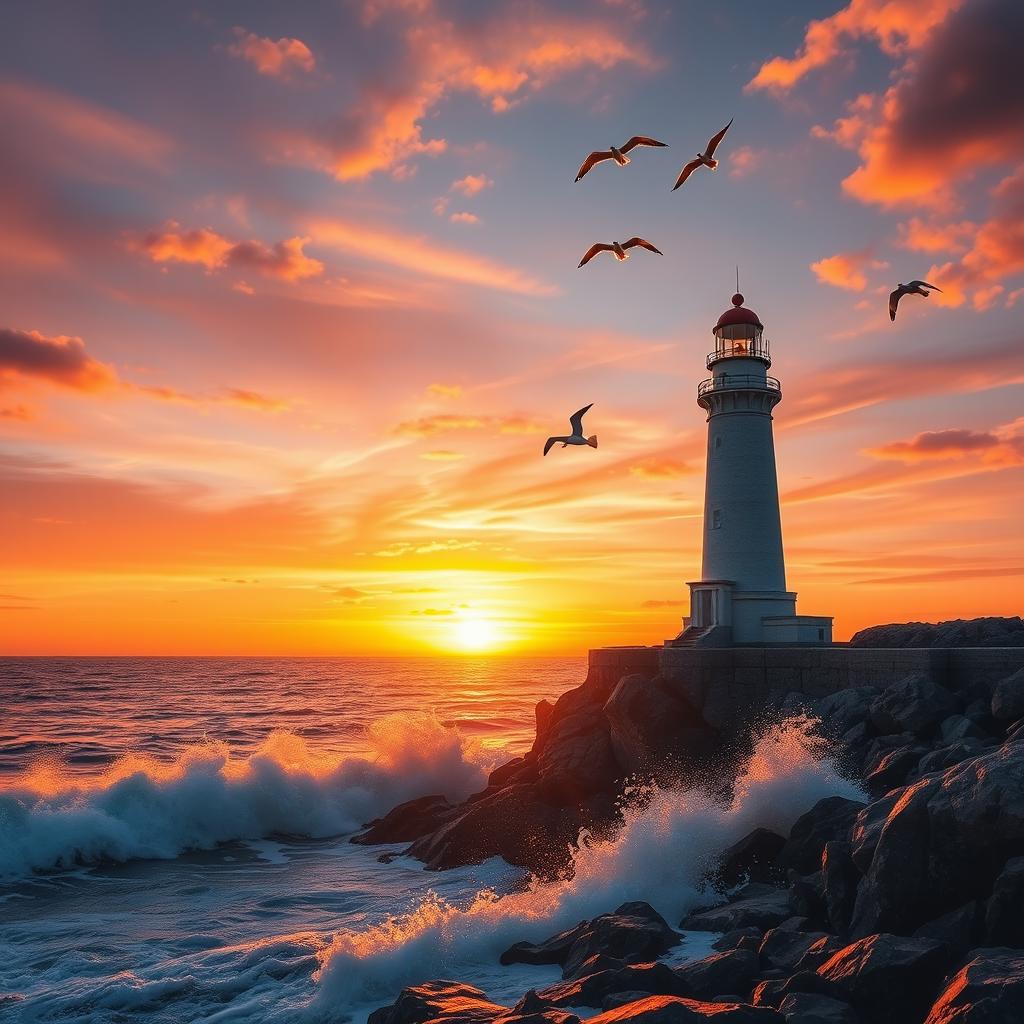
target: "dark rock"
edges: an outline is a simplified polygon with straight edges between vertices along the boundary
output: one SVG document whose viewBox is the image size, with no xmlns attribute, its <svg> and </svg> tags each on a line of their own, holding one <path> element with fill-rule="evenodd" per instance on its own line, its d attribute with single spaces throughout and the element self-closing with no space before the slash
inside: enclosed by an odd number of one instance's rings
<svg viewBox="0 0 1024 1024">
<path fill-rule="evenodd" d="M 675 968 L 675 973 L 685 986 L 687 995 L 704 1000 L 728 993 L 749 991 L 759 970 L 758 954 L 742 949 L 732 949 Z"/>
<path fill-rule="evenodd" d="M 876 934 L 862 939 L 840 950 L 818 968 L 817 974 L 828 986 L 828 993 L 846 1001 L 872 1022 L 898 1024 L 921 1019 L 933 999 L 947 967 L 949 956 L 943 944 L 931 940 Z"/>
<path fill-rule="evenodd" d="M 1001 946 L 1024 947 L 1024 857 L 1016 857 L 1007 861 L 994 883 L 992 894 L 987 903 L 985 914 L 985 940 L 989 946 Z"/>
<path fill-rule="evenodd" d="M 976 945 L 982 930 L 982 906 L 979 901 L 971 901 L 924 924 L 914 931 L 914 937 L 931 939 L 943 943 L 954 958 L 961 956 Z"/>
<path fill-rule="evenodd" d="M 924 1024 L 1011 1024 L 1024 1020 L 1024 953 L 1018 950 L 997 947 L 976 949 L 968 954 L 968 962 L 947 981 L 943 990 L 934 1003 Z"/>
<path fill-rule="evenodd" d="M 879 690 L 875 687 L 856 687 L 842 690 L 817 699 L 810 705 L 810 714 L 820 720 L 822 731 L 826 734 L 835 737 L 845 736 L 851 729 L 864 726 L 868 719 L 871 702 L 877 697 Z"/>
<path fill-rule="evenodd" d="M 806 927 L 801 930 L 809 930 L 812 922 L 822 925 L 826 923 L 826 913 L 822 875 L 820 871 L 800 878 L 795 872 L 790 872 L 789 903 L 792 914 L 806 922 Z"/>
<path fill-rule="evenodd" d="M 844 946 L 845 942 L 835 935 L 828 934 L 817 939 L 811 944 L 795 966 L 795 971 L 815 971 L 835 953 Z"/>
<path fill-rule="evenodd" d="M 788 994 L 795 992 L 825 994 L 824 989 L 828 986 L 815 971 L 802 970 L 780 979 L 771 979 L 760 982 L 755 988 L 751 1000 L 753 1004 L 759 1006 L 778 1007 Z"/>
<path fill-rule="evenodd" d="M 857 723 L 843 733 L 839 739 L 843 747 L 852 752 L 860 751 L 867 743 L 870 737 L 870 730 L 869 725 L 865 720 Z"/>
<path fill-rule="evenodd" d="M 398 805 L 381 818 L 376 819 L 368 824 L 365 831 L 351 838 L 350 842 L 362 845 L 409 842 L 434 831 L 458 813 L 458 808 L 441 795 L 430 795 L 411 800 Z"/>
<path fill-rule="evenodd" d="M 592 956 L 599 953 L 630 963 L 635 963 L 653 960 L 680 942 L 680 937 L 654 909 L 644 902 L 632 902 L 621 905 L 614 913 L 601 915 L 590 922 L 586 931 L 573 943 L 563 964 L 563 977 L 575 977 L 580 966 Z"/>
<path fill-rule="evenodd" d="M 688 990 L 684 982 L 666 964 L 655 962 L 636 965 L 624 965 L 615 969 L 584 975 L 557 983 L 542 990 L 537 995 L 546 1007 L 582 1006 L 602 1008 L 605 1000 L 616 993 L 635 992 L 644 997 L 648 995 L 688 995 Z"/>
<path fill-rule="evenodd" d="M 794 1024 L 860 1024 L 860 1019 L 849 1005 L 836 999 L 819 994 L 794 992 L 786 995 L 779 1005 L 779 1010 L 787 1022 Z"/>
<path fill-rule="evenodd" d="M 832 930 L 838 933 L 845 933 L 852 914 L 860 875 L 852 859 L 850 842 L 842 840 L 830 840 L 825 846 L 822 858 L 822 873 L 826 918 Z"/>
<path fill-rule="evenodd" d="M 781 969 L 788 972 L 794 969 L 808 951 L 817 941 L 826 937 L 825 933 L 795 931 L 783 925 L 770 930 L 765 935 L 758 952 L 762 964 L 769 968 Z"/>
<path fill-rule="evenodd" d="M 1007 743 L 1020 741 L 1024 736 L 1024 717 L 1016 722 L 1013 723 L 1007 728 L 1005 742 Z"/>
<path fill-rule="evenodd" d="M 776 926 L 791 916 L 788 891 L 760 883 L 748 883 L 729 901 L 712 907 L 699 909 L 686 916 L 680 926 L 687 930 L 725 932 L 754 925 L 763 930 Z"/>
<path fill-rule="evenodd" d="M 781 865 L 805 875 L 820 870 L 822 854 L 826 843 L 831 840 L 848 839 L 850 831 L 865 803 L 836 796 L 822 799 L 796 821 L 790 831 L 789 838 L 778 859 Z"/>
<path fill-rule="evenodd" d="M 542 748 L 554 716 L 554 705 L 546 699 L 541 699 L 535 707 L 535 740 L 534 747 L 532 752 L 537 753 Z"/>
<path fill-rule="evenodd" d="M 883 829 L 890 813 L 900 798 L 900 792 L 893 792 L 875 800 L 858 812 L 850 832 L 851 850 L 851 857 L 860 874 L 866 873 L 870 866 Z"/>
<path fill-rule="evenodd" d="M 958 710 L 958 701 L 952 693 L 923 673 L 915 673 L 887 687 L 871 704 L 870 713 L 872 724 L 882 733 L 910 732 L 922 737 L 930 736 L 943 720 Z"/>
<path fill-rule="evenodd" d="M 488 777 L 488 786 L 500 788 L 510 784 L 535 782 L 538 776 L 538 770 L 534 758 L 518 757 L 496 768 Z"/>
<path fill-rule="evenodd" d="M 523 784 L 509 786 L 473 803 L 462 805 L 459 815 L 436 831 L 417 839 L 409 849 L 410 853 L 425 862 L 429 869 L 438 870 L 480 862 L 497 854 L 513 865 L 524 866 L 537 873 L 550 874 L 566 863 L 570 846 L 577 838 L 582 821 L 576 809 L 554 806 L 542 799 L 536 786 Z"/>
<path fill-rule="evenodd" d="M 1024 717 L 1024 668 L 1011 675 L 994 686 L 991 702 L 991 713 L 993 718 L 1001 722 L 1011 722 Z"/>
<path fill-rule="evenodd" d="M 578 1015 L 561 1010 L 553 1009 L 544 1009 L 531 1012 L 518 1012 L 514 1010 L 506 1015 L 496 1019 L 493 1024 L 580 1024 L 580 1019 Z"/>
<path fill-rule="evenodd" d="M 589 929 L 589 922 L 584 921 L 572 928 L 564 931 L 540 943 L 518 942 L 503 952 L 499 958 L 502 965 L 520 963 L 533 965 L 564 964 L 572 947 Z"/>
<path fill-rule="evenodd" d="M 704 1002 L 671 996 L 651 996 L 645 999 L 618 1007 L 590 1019 L 588 1024 L 618 1024 L 623 1021 L 632 1024 L 706 1024 L 711 1021 L 715 1024 L 784 1024 L 784 1018 L 774 1010 L 741 1004 Z"/>
<path fill-rule="evenodd" d="M 1024 621 L 1019 617 L 987 617 L 968 620 L 957 619 L 934 623 L 915 622 L 872 626 L 858 632 L 851 638 L 850 647 L 884 648 L 933 647 L 943 648 L 968 647 L 1024 647 Z"/>
<path fill-rule="evenodd" d="M 738 948 L 752 948 L 756 951 L 759 947 L 763 934 L 762 929 L 752 926 L 748 926 L 731 930 L 723 935 L 711 945 L 717 951 L 725 951 Z M 748 943 L 753 942 L 752 947 Z"/>
<path fill-rule="evenodd" d="M 990 748 L 992 740 L 979 740 L 969 738 L 935 750 L 921 758 L 917 768 L 918 775 L 922 776 L 945 770 L 962 761 L 978 756 Z"/>
<path fill-rule="evenodd" d="M 454 1022 L 489 1024 L 498 1018 L 509 1013 L 509 1008 L 490 1002 L 482 990 L 456 981 L 438 980 L 403 989 L 397 999 L 392 1005 L 375 1010 L 368 1017 L 367 1024 L 423 1024 L 427 1021 L 440 1020 Z"/>
<path fill-rule="evenodd" d="M 612 788 L 621 771 L 612 751 L 609 735 L 608 724 L 599 707 L 584 706 L 579 711 L 553 722 L 538 757 L 540 795 L 554 803 L 566 804 L 580 800 L 593 793 Z"/>
<path fill-rule="evenodd" d="M 743 881 L 766 882 L 778 882 L 784 873 L 775 862 L 787 842 L 783 837 L 765 828 L 757 828 L 725 851 L 722 855 L 716 874 L 716 880 L 724 887 L 731 888 Z"/>
<path fill-rule="evenodd" d="M 605 997 L 602 1001 L 601 1007 L 602 1011 L 606 1011 L 647 998 L 651 993 L 640 991 L 629 991 L 625 992 L 617 992 Z"/>
<path fill-rule="evenodd" d="M 886 754 L 865 780 L 869 789 L 873 794 L 882 795 L 894 788 L 905 784 L 912 772 L 917 766 L 923 755 L 929 752 L 927 748 L 919 746 L 902 746 Z"/>
<path fill-rule="evenodd" d="M 717 736 L 706 724 L 698 711 L 677 691 L 668 686 L 661 678 L 634 674 L 621 679 L 604 705 L 603 712 L 608 723 L 611 747 L 616 760 L 626 774 L 655 774 L 659 776 L 678 772 L 681 765 L 698 762 L 706 758 L 716 746 Z"/>
<path fill-rule="evenodd" d="M 943 744 L 947 745 L 968 739 L 983 740 L 987 739 L 987 733 L 974 721 L 964 715 L 955 714 L 950 716 L 940 724 L 939 733 Z"/>
</svg>

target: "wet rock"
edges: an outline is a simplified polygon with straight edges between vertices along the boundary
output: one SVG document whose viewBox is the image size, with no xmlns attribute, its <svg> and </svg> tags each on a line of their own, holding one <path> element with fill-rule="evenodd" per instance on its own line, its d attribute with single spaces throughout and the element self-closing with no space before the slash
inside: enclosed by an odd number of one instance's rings
<svg viewBox="0 0 1024 1024">
<path fill-rule="evenodd" d="M 784 1018 L 774 1010 L 733 1003 L 712 1003 L 671 996 L 651 996 L 645 999 L 618 1007 L 590 1019 L 590 1024 L 682 1024 L 707 1024 L 710 1020 L 714 1024 L 784 1024 Z"/>
<path fill-rule="evenodd" d="M 716 954 L 675 968 L 675 973 L 685 986 L 686 994 L 695 998 L 705 1000 L 727 993 L 749 991 L 759 970 L 758 954 L 740 948 Z"/>
<path fill-rule="evenodd" d="M 758 951 L 761 963 L 766 967 L 789 971 L 794 969 L 811 947 L 818 941 L 827 937 L 825 933 L 796 931 L 783 925 L 766 932 Z"/>
<path fill-rule="evenodd" d="M 789 903 L 792 915 L 803 920 L 806 924 L 801 930 L 807 930 L 826 923 L 826 914 L 822 876 L 821 871 L 802 877 L 798 876 L 795 872 L 790 872 Z"/>
<path fill-rule="evenodd" d="M 425 862 L 429 869 L 438 870 L 480 862 L 497 855 L 511 863 L 547 875 L 561 867 L 568 858 L 568 850 L 577 837 L 582 822 L 579 812 L 574 809 L 555 806 L 543 800 L 535 785 L 512 785 L 474 802 L 461 805 L 458 816 L 437 830 L 416 840 L 409 849 L 409 853 Z"/>
<path fill-rule="evenodd" d="M 825 844 L 822 859 L 823 898 L 826 918 L 832 930 L 844 934 L 853 911 L 860 874 L 853 862 L 850 843 L 844 840 L 831 840 Z"/>
<path fill-rule="evenodd" d="M 1024 953 L 1018 950 L 997 947 L 972 950 L 968 955 L 968 962 L 949 979 L 928 1014 L 925 1024 L 1008 1024 L 1024 1020 Z"/>
<path fill-rule="evenodd" d="M 591 957 L 598 953 L 630 963 L 637 963 L 653 960 L 680 942 L 680 937 L 649 904 L 642 902 L 631 902 L 621 905 L 614 913 L 601 915 L 590 922 L 586 931 L 573 943 L 563 964 L 563 977 L 574 977 L 580 966 Z"/>
<path fill-rule="evenodd" d="M 886 754 L 865 780 L 871 793 L 881 795 L 898 786 L 905 784 L 922 757 L 929 752 L 928 748 L 916 745 L 900 747 Z"/>
<path fill-rule="evenodd" d="M 490 1002 L 483 991 L 473 986 L 454 981 L 438 980 L 403 989 L 396 1001 L 392 1005 L 375 1010 L 368 1017 L 367 1024 L 423 1024 L 427 1021 L 465 1022 L 465 1024 L 491 1024 L 500 1017 L 509 1014 L 509 1008 Z"/>
<path fill-rule="evenodd" d="M 544 1009 L 531 1012 L 518 1012 L 514 1010 L 506 1015 L 496 1019 L 493 1024 L 580 1024 L 580 1019 L 578 1015 L 558 1009 Z"/>
<path fill-rule="evenodd" d="M 608 723 L 611 746 L 616 760 L 626 774 L 634 773 L 663 775 L 678 770 L 681 765 L 704 759 L 716 746 L 716 735 L 704 722 L 699 712 L 676 691 L 667 686 L 661 678 L 634 674 L 621 679 L 604 705 L 603 712 Z"/>
<path fill-rule="evenodd" d="M 363 845 L 410 842 L 437 829 L 458 813 L 458 808 L 441 795 L 430 795 L 408 801 L 398 805 L 381 818 L 376 819 L 368 824 L 365 831 L 351 838 L 350 842 Z"/>
<path fill-rule="evenodd" d="M 760 883 L 749 883 L 737 892 L 736 896 L 727 902 L 691 912 L 679 926 L 686 930 L 726 932 L 739 928 L 754 926 L 764 930 L 775 926 L 791 916 L 789 897 L 787 890 Z"/>
<path fill-rule="evenodd" d="M 863 874 L 868 871 L 884 827 L 890 814 L 900 797 L 900 792 L 896 791 L 875 800 L 858 812 L 850 831 L 851 857 L 859 872 Z"/>
<path fill-rule="evenodd" d="M 673 970 L 663 963 L 655 962 L 635 965 L 623 965 L 611 970 L 600 971 L 565 980 L 541 990 L 537 995 L 544 1005 L 553 1007 L 580 1006 L 602 1008 L 605 1000 L 618 993 L 634 992 L 643 995 L 687 995 L 688 991 L 684 982 L 678 978 Z"/>
<path fill-rule="evenodd" d="M 981 740 L 969 738 L 934 750 L 921 758 L 917 768 L 917 774 L 922 777 L 931 773 L 943 771 L 963 761 L 979 755 L 989 749 L 994 741 L 990 739 Z"/>
<path fill-rule="evenodd" d="M 994 883 L 992 894 L 987 902 L 985 914 L 985 933 L 986 943 L 991 946 L 1003 946 L 1024 947 L 1024 857 L 1016 857 L 1007 861 Z"/>
<path fill-rule="evenodd" d="M 570 949 L 589 930 L 589 922 L 585 921 L 540 943 L 520 942 L 516 943 L 503 952 L 499 958 L 501 965 L 520 963 L 534 965 L 563 965 L 568 957 Z"/>
<path fill-rule="evenodd" d="M 878 687 L 858 687 L 843 690 L 817 699 L 811 704 L 810 713 L 822 722 L 822 731 L 834 737 L 842 736 L 852 729 L 862 726 L 868 719 L 871 702 L 879 695 Z"/>
<path fill-rule="evenodd" d="M 835 935 L 827 934 L 817 939 L 811 944 L 795 966 L 795 972 L 806 971 L 815 971 L 840 949 L 844 947 L 845 942 Z"/>
<path fill-rule="evenodd" d="M 922 737 L 930 736 L 944 719 L 958 710 L 958 701 L 952 693 L 924 673 L 915 673 L 887 687 L 872 703 L 870 709 L 871 722 L 880 733 L 910 732 Z"/>
<path fill-rule="evenodd" d="M 764 828 L 757 828 L 723 853 L 715 877 L 720 886 L 731 888 L 743 881 L 766 882 L 778 882 L 784 874 L 776 861 L 786 843 L 786 839 L 776 833 Z"/>
<path fill-rule="evenodd" d="M 794 1024 L 861 1024 L 860 1018 L 848 1004 L 824 995 L 809 993 L 789 993 L 780 1003 L 779 1010 L 785 1020 Z"/>
<path fill-rule="evenodd" d="M 778 859 L 782 866 L 804 875 L 820 870 L 823 850 L 827 841 L 847 838 L 859 814 L 865 806 L 864 802 L 836 796 L 820 800 L 791 827 L 789 838 Z"/>
<path fill-rule="evenodd" d="M 760 982 L 755 988 L 751 1000 L 755 1006 L 779 1007 L 788 994 L 794 993 L 827 994 L 823 992 L 827 985 L 815 971 L 802 970 L 780 979 L 771 979 Z"/>
<path fill-rule="evenodd" d="M 753 926 L 748 926 L 731 930 L 723 935 L 711 945 L 717 951 L 725 951 L 738 948 L 753 949 L 756 953 L 764 934 L 761 928 Z"/>
<path fill-rule="evenodd" d="M 998 683 L 994 688 L 991 700 L 991 713 L 993 718 L 1000 722 L 1011 722 L 1024 717 L 1024 669 L 1022 669 Z"/>
<path fill-rule="evenodd" d="M 964 715 L 955 714 L 950 716 L 940 724 L 939 733 L 942 743 L 946 745 L 969 739 L 982 740 L 987 739 L 987 733 L 974 721 Z"/>
<path fill-rule="evenodd" d="M 585 706 L 578 711 L 553 722 L 546 736 L 538 761 L 540 792 L 545 799 L 555 803 L 566 804 L 580 800 L 593 793 L 612 788 L 621 771 L 611 748 L 608 724 L 599 707 Z"/>
<path fill-rule="evenodd" d="M 538 777 L 538 771 L 535 759 L 531 757 L 518 757 L 500 766 L 490 773 L 487 786 L 500 788 L 510 784 L 535 782 Z"/>
<path fill-rule="evenodd" d="M 914 937 L 930 939 L 944 943 L 953 958 L 961 956 L 976 945 L 982 932 L 982 905 L 977 901 L 971 901 L 924 924 L 914 931 Z"/>
<path fill-rule="evenodd" d="M 944 944 L 927 939 L 909 938 L 886 934 L 876 934 L 859 940 L 840 950 L 818 968 L 817 976 L 829 986 L 826 992 L 846 1001 L 869 1020 L 878 1024 L 900 1024 L 921 1019 L 927 1011 L 943 978 L 949 959 Z"/>
</svg>

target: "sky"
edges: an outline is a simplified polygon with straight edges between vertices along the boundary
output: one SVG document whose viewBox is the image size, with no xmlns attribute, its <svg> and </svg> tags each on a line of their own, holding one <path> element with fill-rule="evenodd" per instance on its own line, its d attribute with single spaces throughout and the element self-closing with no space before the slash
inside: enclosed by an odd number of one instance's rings
<svg viewBox="0 0 1024 1024">
<path fill-rule="evenodd" d="M 714 323 L 739 285 L 765 325 L 784 396 L 774 416 L 788 582 L 805 614 L 834 614 L 837 640 L 871 623 L 1020 613 L 1024 595 L 1024 77 L 1014 75 L 1024 20 L 1020 0 L 867 0 L 804 2 L 337 0 L 333 3 L 42 3 L 10 5 L 0 43 L 0 646 L 2 654 L 423 654 L 468 651 L 573 655 L 603 644 L 659 643 L 677 633 L 699 565 L 706 421 L 695 400 Z M 572 182 L 585 155 L 636 134 L 654 135 L 670 148 L 637 150 L 626 169 L 607 162 Z M 593 241 L 646 237 L 664 252 L 576 266 Z M 540 450 L 574 410 L 594 402 L 585 424 L 601 447 Z M 702 170 L 671 193 L 677 171 L 732 117 L 716 174 Z M 939 284 L 942 293 L 904 299 L 894 325 L 885 310 L 889 290 L 916 277 Z"/>
</svg>

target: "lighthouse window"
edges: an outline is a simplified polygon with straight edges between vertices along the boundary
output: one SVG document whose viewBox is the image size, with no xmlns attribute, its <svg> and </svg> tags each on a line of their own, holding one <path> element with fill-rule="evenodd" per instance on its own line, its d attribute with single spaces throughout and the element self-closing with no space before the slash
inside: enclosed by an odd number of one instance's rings
<svg viewBox="0 0 1024 1024">
<path fill-rule="evenodd" d="M 722 515 L 721 510 L 715 509 L 712 513 L 712 524 L 711 522 L 712 529 L 717 529 L 721 528 L 722 522 Z"/>
</svg>

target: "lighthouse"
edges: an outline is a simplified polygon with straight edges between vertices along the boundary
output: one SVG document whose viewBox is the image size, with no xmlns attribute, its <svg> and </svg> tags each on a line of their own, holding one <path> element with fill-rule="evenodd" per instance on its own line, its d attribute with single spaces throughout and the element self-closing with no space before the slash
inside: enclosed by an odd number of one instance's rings
<svg viewBox="0 0 1024 1024">
<path fill-rule="evenodd" d="M 771 367 L 770 345 L 758 315 L 744 305 L 744 296 L 738 293 L 713 328 L 714 350 L 707 355 L 706 366 L 712 375 L 698 384 L 697 404 L 707 415 L 707 445 L 701 579 L 689 582 L 690 616 L 683 620 L 684 630 L 667 645 L 685 647 L 719 647 L 739 645 L 826 645 L 831 643 L 832 617 L 796 615 L 796 593 L 787 589 L 779 494 L 774 446 L 772 411 L 782 399 L 781 381 L 767 373 Z"/>
</svg>

